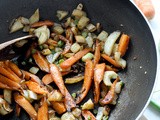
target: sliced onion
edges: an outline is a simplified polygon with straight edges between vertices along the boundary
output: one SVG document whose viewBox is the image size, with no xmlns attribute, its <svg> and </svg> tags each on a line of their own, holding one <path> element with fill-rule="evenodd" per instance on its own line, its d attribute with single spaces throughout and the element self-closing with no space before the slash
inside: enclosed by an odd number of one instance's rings
<svg viewBox="0 0 160 120">
<path fill-rule="evenodd" d="M 12 103 L 12 99 L 11 101 L 12 97 L 12 91 L 7 89 L 5 89 L 3 90 L 4 100 L 6 100 L 10 105 Z"/>
<path fill-rule="evenodd" d="M 32 24 L 39 21 L 39 9 L 37 9 L 34 13 L 29 19 L 30 24 Z"/>
<path fill-rule="evenodd" d="M 94 104 L 90 98 L 89 100 L 82 105 L 82 110 L 89 110 L 94 108 Z"/>
<path fill-rule="evenodd" d="M 10 33 L 12 33 L 22 29 L 24 26 L 21 22 L 20 20 L 16 19 L 12 25 L 11 25 L 10 29 Z"/>
<path fill-rule="evenodd" d="M 116 72 L 112 71 L 106 71 L 104 74 L 104 76 L 103 81 L 106 86 L 111 86 L 112 84 L 111 79 L 116 79 L 118 75 L 117 74 Z"/>
<path fill-rule="evenodd" d="M 106 31 L 102 31 L 98 36 L 97 38 L 101 41 L 105 41 L 108 36 L 108 33 Z"/>
<path fill-rule="evenodd" d="M 34 100 L 38 100 L 38 98 L 37 94 L 30 90 L 27 90 L 28 94 L 28 96 L 29 98 Z"/>
<path fill-rule="evenodd" d="M 38 67 L 32 67 L 28 70 L 33 74 L 38 74 L 36 73 L 40 70 L 39 69 Z"/>
<path fill-rule="evenodd" d="M 61 52 L 56 52 L 54 55 L 52 54 L 46 56 L 47 59 L 49 63 L 51 63 L 55 62 L 55 59 L 56 61 L 59 56 L 60 56 Z"/>
</svg>

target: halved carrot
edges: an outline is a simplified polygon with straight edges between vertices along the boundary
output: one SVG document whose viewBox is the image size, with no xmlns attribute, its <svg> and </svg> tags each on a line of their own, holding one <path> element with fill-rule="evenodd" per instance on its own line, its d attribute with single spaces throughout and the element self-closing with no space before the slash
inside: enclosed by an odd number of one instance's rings
<svg viewBox="0 0 160 120">
<path fill-rule="evenodd" d="M 3 67 L 0 66 L 0 74 L 1 74 L 14 81 L 18 83 L 20 82 L 20 79 L 18 79 L 12 74 Z"/>
<path fill-rule="evenodd" d="M 16 111 L 15 109 L 16 113 L 16 116 L 19 117 L 20 116 L 21 106 L 20 108 L 19 104 L 16 104 L 16 109 L 15 107 Z"/>
<path fill-rule="evenodd" d="M 113 101 L 115 93 L 115 86 L 118 81 L 119 81 L 119 77 L 118 76 L 111 86 L 110 89 L 105 97 L 101 100 L 100 99 L 100 104 L 104 105 L 109 104 Z"/>
<path fill-rule="evenodd" d="M 96 45 L 94 57 L 94 67 L 97 63 L 98 65 L 98 63 L 100 59 L 101 55 L 100 56 L 101 45 L 98 41 L 97 39 L 96 41 Z"/>
<path fill-rule="evenodd" d="M 84 76 L 84 80 L 80 95 L 77 97 L 76 102 L 78 104 L 84 99 L 88 92 L 91 86 L 93 74 L 94 67 L 93 64 L 93 62 L 89 59 L 86 60 L 85 71 Z"/>
<path fill-rule="evenodd" d="M 101 54 L 102 57 L 106 60 L 113 65 L 118 68 L 121 68 L 121 66 L 113 59 L 107 55 L 105 54 Z"/>
<path fill-rule="evenodd" d="M 66 112 L 66 110 L 65 105 L 61 102 L 51 102 L 53 108 L 58 114 L 62 114 L 62 113 Z"/>
<path fill-rule="evenodd" d="M 99 100 L 100 96 L 100 83 L 102 80 L 104 76 L 105 67 L 105 63 L 101 63 L 103 64 L 96 64 L 94 71 L 94 88 L 95 86 L 94 91 L 94 103 L 96 103 L 97 104 Z"/>
<path fill-rule="evenodd" d="M 48 63 L 45 59 L 41 54 L 39 51 L 36 51 L 33 55 L 33 57 L 36 63 L 42 71 L 49 73 L 49 67 Z"/>
<path fill-rule="evenodd" d="M 115 68 L 108 65 L 106 65 L 105 70 L 106 71 L 111 71 L 118 72 L 119 70 Z"/>
<path fill-rule="evenodd" d="M 30 81 L 29 81 L 25 82 L 25 83 L 30 90 L 38 94 L 47 94 L 48 92 L 45 88 L 40 86 L 38 83 Z"/>
<path fill-rule="evenodd" d="M 45 26 L 43 25 L 49 26 L 53 26 L 54 24 L 55 23 L 49 20 L 44 20 L 46 21 L 40 21 L 32 24 L 31 27 L 35 28 L 38 27 Z"/>
<path fill-rule="evenodd" d="M 87 49 L 83 49 L 83 50 L 78 52 L 74 55 L 60 64 L 60 66 L 62 69 L 66 69 L 70 67 L 76 62 L 80 59 L 86 54 L 90 51 L 92 50 L 89 48 L 85 48 Z"/>
<path fill-rule="evenodd" d="M 1 82 L 0 83 L 0 89 L 5 89 L 14 90 L 12 88 L 5 84 Z"/>
<path fill-rule="evenodd" d="M 76 105 L 75 101 L 73 99 L 68 91 L 65 86 L 64 83 L 61 73 L 59 70 L 59 69 L 56 65 L 52 64 L 50 64 L 50 70 L 52 78 L 55 83 L 58 87 L 60 91 L 65 97 L 65 105 L 68 111 L 70 111 L 72 107 L 73 109 Z"/>
<path fill-rule="evenodd" d="M 14 96 L 15 102 L 23 108 L 29 115 L 32 119 L 32 120 L 36 120 L 37 118 L 37 113 L 34 108 L 30 103 L 29 101 L 25 99 L 22 95 L 20 95 L 17 93 L 15 93 Z"/>
<path fill-rule="evenodd" d="M 43 76 L 42 81 L 45 85 L 47 85 L 51 83 L 52 81 L 53 83 L 53 80 L 51 76 L 51 74 L 45 74 L 47 75 Z"/>
<path fill-rule="evenodd" d="M 129 40 L 130 42 L 130 37 L 128 35 L 124 34 L 122 34 L 122 35 L 119 42 L 118 48 L 118 52 L 122 53 L 121 54 L 121 56 L 122 58 L 125 54 L 128 48 Z"/>
<path fill-rule="evenodd" d="M 84 120 L 96 120 L 95 116 L 89 111 L 87 110 L 83 110 L 82 112 L 82 116 L 86 119 Z"/>
<path fill-rule="evenodd" d="M 48 105 L 46 100 L 44 101 L 43 101 L 42 105 L 38 110 L 38 115 L 37 120 L 48 120 L 49 119 L 48 110 Z"/>
<path fill-rule="evenodd" d="M 13 81 L 10 79 L 0 74 L 0 82 L 15 90 L 17 90 L 21 87 L 20 84 L 16 83 L 18 82 Z"/>
</svg>

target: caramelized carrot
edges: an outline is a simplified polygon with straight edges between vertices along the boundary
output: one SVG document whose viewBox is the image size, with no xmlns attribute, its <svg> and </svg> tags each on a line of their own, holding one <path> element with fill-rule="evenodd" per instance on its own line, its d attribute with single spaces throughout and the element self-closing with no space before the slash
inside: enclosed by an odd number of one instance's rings
<svg viewBox="0 0 160 120">
<path fill-rule="evenodd" d="M 99 61 L 101 56 L 100 55 L 101 45 L 98 41 L 97 39 L 96 41 L 96 45 L 94 57 L 94 67 L 97 63 L 98 64 Z"/>
<path fill-rule="evenodd" d="M 101 54 L 102 57 L 106 60 L 113 65 L 118 68 L 121 68 L 121 66 L 113 59 L 107 55 L 105 54 Z"/>
<path fill-rule="evenodd" d="M 50 64 L 50 70 L 52 78 L 55 83 L 58 87 L 60 91 L 65 97 L 65 105 L 68 111 L 70 111 L 72 107 L 73 109 L 76 105 L 75 101 L 73 99 L 68 91 L 65 86 L 64 83 L 61 73 L 59 70 L 59 69 L 56 65 L 52 64 Z"/>
<path fill-rule="evenodd" d="M 36 93 L 41 94 L 47 94 L 49 92 L 43 87 L 41 87 L 38 83 L 30 81 L 29 81 L 25 82 L 25 83 L 30 90 Z"/>
<path fill-rule="evenodd" d="M 12 88 L 5 84 L 1 82 L 0 83 L 0 89 L 5 89 L 14 90 Z"/>
<path fill-rule="evenodd" d="M 40 21 L 32 24 L 31 27 L 35 28 L 38 27 L 45 26 L 43 25 L 49 26 L 53 26 L 55 24 L 53 22 L 49 20 L 44 20 L 46 21 Z"/>
<path fill-rule="evenodd" d="M 118 72 L 119 70 L 108 65 L 106 65 L 105 70 L 106 71 L 111 71 Z"/>
<path fill-rule="evenodd" d="M 35 51 L 37 52 L 33 54 L 33 57 L 36 63 L 42 71 L 47 72 L 48 74 L 49 70 L 49 66 L 47 62 L 43 56 L 41 55 L 39 51 Z"/>
<path fill-rule="evenodd" d="M 66 69 L 70 67 L 76 62 L 80 59 L 82 58 L 80 57 L 82 57 L 90 51 L 92 50 L 88 48 L 87 48 L 83 50 L 78 52 L 74 55 L 66 60 L 60 64 L 60 66 L 62 69 Z"/>
<path fill-rule="evenodd" d="M 17 103 L 16 105 L 16 109 L 15 107 L 16 111 L 16 116 L 19 117 L 20 115 L 21 108 Z"/>
<path fill-rule="evenodd" d="M 42 78 L 42 82 L 46 85 L 51 84 L 49 83 L 53 82 L 53 80 L 51 76 L 51 74 L 47 74 Z"/>
<path fill-rule="evenodd" d="M 122 58 L 125 54 L 128 48 L 128 46 L 130 38 L 128 35 L 124 34 L 122 34 L 122 35 L 119 42 L 118 48 L 118 52 L 122 53 L 121 54 L 121 56 Z"/>
<path fill-rule="evenodd" d="M 62 113 L 66 112 L 66 110 L 65 105 L 61 102 L 51 102 L 53 108 L 58 114 L 62 114 Z"/>
<path fill-rule="evenodd" d="M 37 118 L 37 113 L 32 105 L 31 105 L 29 101 L 25 99 L 22 95 L 20 95 L 17 93 L 15 93 L 14 96 L 15 102 L 19 105 L 29 114 L 32 119 L 32 120 L 36 120 Z"/>
<path fill-rule="evenodd" d="M 84 120 L 96 120 L 95 116 L 89 111 L 87 110 L 83 110 L 82 112 L 82 116 L 86 119 Z"/>
<path fill-rule="evenodd" d="M 118 76 L 111 86 L 110 89 L 105 97 L 101 100 L 100 99 L 100 104 L 105 105 L 105 104 L 109 104 L 113 101 L 115 93 L 115 86 L 118 81 L 119 81 L 119 77 Z"/>
<path fill-rule="evenodd" d="M 20 84 L 16 83 L 18 82 L 13 81 L 10 79 L 0 74 L 0 82 L 4 84 L 5 85 L 6 85 L 11 88 L 17 90 L 21 87 Z"/>
<path fill-rule="evenodd" d="M 38 110 L 38 115 L 37 120 L 48 120 L 49 119 L 48 110 L 48 106 L 47 101 L 43 101 L 42 105 Z"/>
<path fill-rule="evenodd" d="M 101 63 L 103 64 L 96 64 L 94 71 L 94 88 L 95 86 L 94 91 L 94 102 L 97 104 L 99 100 L 100 94 L 100 83 L 102 80 L 104 75 L 105 67 L 105 63 Z"/>
<path fill-rule="evenodd" d="M 84 76 L 84 80 L 80 95 L 77 97 L 76 102 L 78 104 L 84 99 L 88 92 L 91 86 L 93 74 L 94 67 L 93 64 L 93 62 L 89 59 L 86 60 L 85 71 Z"/>
</svg>

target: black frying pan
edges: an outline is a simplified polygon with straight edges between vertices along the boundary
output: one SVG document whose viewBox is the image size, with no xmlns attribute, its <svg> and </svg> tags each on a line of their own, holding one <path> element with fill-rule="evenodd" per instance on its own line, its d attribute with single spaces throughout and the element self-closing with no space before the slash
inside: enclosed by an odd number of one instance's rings
<svg viewBox="0 0 160 120">
<path fill-rule="evenodd" d="M 49 19 L 57 22 L 57 18 L 55 16 L 56 10 L 60 9 L 72 11 L 79 3 L 83 3 L 87 12 L 93 23 L 100 22 L 103 26 L 104 30 L 108 31 L 109 33 L 114 31 L 119 30 L 131 36 L 131 42 L 129 46 L 129 50 L 126 56 L 128 65 L 124 71 L 120 73 L 121 79 L 124 81 L 125 85 L 120 95 L 118 104 L 111 113 L 110 120 L 132 120 L 136 119 L 138 115 L 139 115 L 146 104 L 151 93 L 154 84 L 156 72 L 157 62 L 156 51 L 154 42 L 153 37 L 149 28 L 146 22 L 138 10 L 134 7 L 130 1 L 126 0 L 0 0 L 0 41 L 1 43 L 11 39 L 19 37 L 24 35 L 24 33 L 20 32 L 12 34 L 9 34 L 8 29 L 9 23 L 12 19 L 16 18 L 21 15 L 21 16 L 30 17 L 37 8 L 41 9 L 40 10 L 40 14 L 42 19 Z M 0 118 L 2 120 L 18 120 L 12 112 L 11 114 L 5 117 Z M 28 119 L 27 115 L 22 113 L 20 119 L 26 120 Z M 134 57 L 137 57 L 137 60 L 134 60 Z M 147 74 L 144 73 L 147 72 Z"/>
</svg>

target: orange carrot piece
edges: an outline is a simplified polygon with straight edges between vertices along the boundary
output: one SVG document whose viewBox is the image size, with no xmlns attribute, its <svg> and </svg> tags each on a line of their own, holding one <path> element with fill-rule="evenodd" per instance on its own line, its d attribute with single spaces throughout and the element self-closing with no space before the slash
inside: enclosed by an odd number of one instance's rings
<svg viewBox="0 0 160 120">
<path fill-rule="evenodd" d="M 66 69 L 70 67 L 76 62 L 80 59 L 82 58 L 80 57 L 82 57 L 90 51 L 92 50 L 88 48 L 87 48 L 83 50 L 78 52 L 74 55 L 66 60 L 60 64 L 60 66 L 62 69 Z"/>
<path fill-rule="evenodd" d="M 64 76 L 70 73 L 71 71 L 72 73 L 71 69 L 70 71 L 63 71 L 61 72 L 62 76 Z"/>
<path fill-rule="evenodd" d="M 105 63 L 101 63 L 103 64 L 96 64 L 94 71 L 94 88 L 95 86 L 94 91 L 94 103 L 97 104 L 99 100 L 100 96 L 100 83 L 102 80 L 104 75 L 105 67 Z"/>
<path fill-rule="evenodd" d="M 66 88 L 64 84 L 64 82 L 60 71 L 59 70 L 59 69 L 56 65 L 52 64 L 50 64 L 50 70 L 52 78 L 55 83 L 58 87 L 60 91 L 65 97 L 65 102 L 64 102 L 67 109 L 69 111 L 76 106 L 76 104 L 72 97 Z"/>
<path fill-rule="evenodd" d="M 100 55 L 101 45 L 98 41 L 97 39 L 96 41 L 96 45 L 94 57 L 94 67 L 97 63 L 98 64 L 99 61 L 101 56 Z"/>
<path fill-rule="evenodd" d="M 18 79 L 12 74 L 4 68 L 0 66 L 0 74 L 1 74 L 14 81 L 18 83 L 20 82 L 20 79 Z"/>
<path fill-rule="evenodd" d="M 12 88 L 7 85 L 2 83 L 1 81 L 0 83 L 0 89 L 5 89 L 14 90 Z"/>
<path fill-rule="evenodd" d="M 25 83 L 30 90 L 36 93 L 41 94 L 47 94 L 49 92 L 43 87 L 41 87 L 38 83 L 30 81 L 29 81 L 25 82 Z"/>
<path fill-rule="evenodd" d="M 44 20 L 46 21 L 40 21 L 32 24 L 31 27 L 35 28 L 38 27 L 45 26 L 43 25 L 49 26 L 53 26 L 54 24 L 55 23 L 49 20 Z"/>
<path fill-rule="evenodd" d="M 111 71 L 118 72 L 119 70 L 108 65 L 106 65 L 105 70 L 106 71 Z"/>
<path fill-rule="evenodd" d="M 21 108 L 18 103 L 17 105 L 16 103 L 16 109 L 15 107 L 16 111 L 16 116 L 19 117 L 20 115 Z"/>
<path fill-rule="evenodd" d="M 37 118 L 37 113 L 32 105 L 31 105 L 29 101 L 25 99 L 22 95 L 20 95 L 17 93 L 15 93 L 14 96 L 15 102 L 19 105 L 29 114 L 32 119 L 32 120 L 36 120 Z"/>
<path fill-rule="evenodd" d="M 20 84 L 16 83 L 18 82 L 13 81 L 10 79 L 0 74 L 0 82 L 4 84 L 5 85 L 6 85 L 11 88 L 15 90 L 17 90 L 21 87 Z"/>
<path fill-rule="evenodd" d="M 82 116 L 86 119 L 84 120 L 96 120 L 95 116 L 89 111 L 87 110 L 83 110 L 82 112 Z"/>
<path fill-rule="evenodd" d="M 105 54 L 101 54 L 102 57 L 106 60 L 113 65 L 118 68 L 121 68 L 121 66 L 113 59 L 107 55 Z"/>
<path fill-rule="evenodd" d="M 115 86 L 118 81 L 119 81 L 119 77 L 118 76 L 111 86 L 110 89 L 105 97 L 101 100 L 100 99 L 100 104 L 104 105 L 109 104 L 113 101 L 115 93 Z"/>
<path fill-rule="evenodd" d="M 52 81 L 53 83 L 53 80 L 51 76 L 51 74 L 45 74 L 47 75 L 43 76 L 42 81 L 45 85 L 47 85 L 51 83 Z"/>
<path fill-rule="evenodd" d="M 51 102 L 53 108 L 58 114 L 62 114 L 62 113 L 66 112 L 66 110 L 65 105 L 61 102 Z"/>
<path fill-rule="evenodd" d="M 119 42 L 118 48 L 118 52 L 122 53 L 121 54 L 121 56 L 122 58 L 125 54 L 128 48 L 129 40 L 130 42 L 130 37 L 128 35 L 124 34 L 122 34 L 122 35 Z"/>
<path fill-rule="evenodd" d="M 88 92 L 91 86 L 93 74 L 94 69 L 93 62 L 91 60 L 87 59 L 86 61 L 85 70 L 84 76 L 84 80 L 80 95 L 77 97 L 76 102 L 78 104 L 84 99 Z"/>
<path fill-rule="evenodd" d="M 48 120 L 49 119 L 48 110 L 48 106 L 47 101 L 43 101 L 42 105 L 38 110 L 38 115 L 37 120 Z"/>
<path fill-rule="evenodd" d="M 41 54 L 39 51 L 35 51 L 37 52 L 33 54 L 33 57 L 36 63 L 42 71 L 49 73 L 49 67 L 48 63 L 45 59 Z"/>
</svg>

